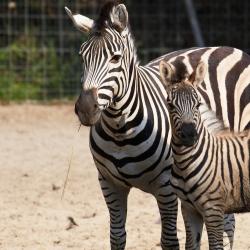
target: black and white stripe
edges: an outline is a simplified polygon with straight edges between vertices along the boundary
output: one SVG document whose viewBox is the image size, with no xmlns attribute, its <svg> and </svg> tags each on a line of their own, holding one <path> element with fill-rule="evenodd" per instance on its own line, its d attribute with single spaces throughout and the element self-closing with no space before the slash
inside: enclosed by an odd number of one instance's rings
<svg viewBox="0 0 250 250">
<path fill-rule="evenodd" d="M 250 131 L 241 132 L 240 134 L 223 130 L 210 131 L 206 126 L 210 124 L 205 115 L 201 116 L 200 105 L 207 106 L 202 104 L 197 89 L 198 81 L 196 69 L 192 78 L 175 84 L 169 77 L 165 77 L 165 83 L 168 93 L 168 97 L 167 101 L 173 130 L 172 144 L 173 148 L 174 163 L 172 174 L 171 182 L 177 195 L 181 198 L 187 236 L 186 249 L 199 249 L 203 223 L 205 222 L 208 234 L 209 244 L 209 249 L 223 249 L 223 230 L 227 229 L 228 224 L 223 225 L 224 213 L 245 212 L 250 212 Z M 204 72 L 205 64 L 199 64 L 197 68 Z M 165 72 L 171 71 L 171 67 L 165 64 L 166 68 Z M 210 118 L 213 112 L 207 109 Z M 229 221 L 231 216 L 227 215 Z M 164 67 L 164 62 L 161 67 Z"/>
<path fill-rule="evenodd" d="M 227 95 L 225 99 L 220 98 L 219 93 L 224 96 L 229 86 L 233 86 L 233 91 L 238 94 L 234 89 L 239 80 L 218 83 L 218 77 L 225 72 L 234 71 L 231 66 L 221 68 L 213 61 L 223 62 L 228 56 L 241 53 L 241 59 L 235 56 L 231 58 L 235 67 L 239 61 L 250 63 L 250 58 L 238 50 L 220 47 L 216 48 L 194 48 L 171 53 L 153 61 L 145 66 L 141 66 L 138 61 L 134 44 L 129 28 L 126 9 L 123 4 L 111 6 L 107 5 L 103 8 L 100 16 L 93 26 L 87 25 L 81 28 L 82 22 L 78 22 L 79 15 L 75 15 L 74 24 L 80 29 L 89 29 L 89 38 L 82 46 L 80 52 L 83 59 L 83 73 L 82 82 L 83 88 L 80 96 L 76 103 L 76 112 L 82 124 L 91 126 L 90 139 L 90 149 L 99 173 L 99 180 L 110 214 L 110 240 L 112 249 L 124 249 L 126 242 L 126 233 L 125 228 L 127 205 L 127 197 L 131 188 L 135 187 L 152 194 L 156 197 L 160 211 L 162 224 L 161 244 L 163 249 L 179 249 L 176 228 L 177 206 L 177 197 L 172 191 L 170 184 L 170 173 L 172 166 L 172 154 L 170 146 L 171 138 L 171 129 L 168 116 L 168 112 L 165 101 L 167 96 L 159 76 L 159 61 L 164 58 L 174 64 L 175 61 L 181 60 L 189 71 L 201 57 L 210 62 L 208 83 L 209 88 L 206 92 L 201 88 L 204 98 L 218 114 L 222 115 L 232 128 L 238 128 L 238 124 L 245 127 L 249 126 L 248 122 L 242 120 L 242 114 L 249 103 L 248 99 L 241 100 L 237 97 L 241 102 L 240 114 L 235 105 L 236 97 Z M 225 105 L 229 106 L 233 103 L 234 113 L 225 114 Z M 237 72 L 232 72 L 233 76 L 242 74 L 247 66 L 243 65 Z M 245 87 L 247 90 L 249 81 L 245 80 Z M 235 120 L 238 113 L 240 118 Z M 218 89 L 219 83 L 222 86 Z"/>
</svg>

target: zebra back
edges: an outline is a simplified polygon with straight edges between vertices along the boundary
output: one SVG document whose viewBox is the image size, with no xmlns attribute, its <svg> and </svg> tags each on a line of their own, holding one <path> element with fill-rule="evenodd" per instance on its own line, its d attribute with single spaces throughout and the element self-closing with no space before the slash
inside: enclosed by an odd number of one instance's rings
<svg viewBox="0 0 250 250">
<path fill-rule="evenodd" d="M 250 128 L 250 84 L 250 56 L 238 49 L 227 47 L 207 47 L 205 48 L 192 48 L 170 53 L 152 61 L 147 65 L 158 70 L 160 61 L 164 60 L 172 65 L 177 67 L 176 71 L 179 71 L 180 65 L 184 66 L 186 73 L 190 74 L 201 60 L 202 61 L 207 64 L 208 68 L 207 74 L 198 90 L 202 98 L 216 114 L 216 116 L 224 122 L 224 125 L 234 131 L 241 131 Z"/>
</svg>

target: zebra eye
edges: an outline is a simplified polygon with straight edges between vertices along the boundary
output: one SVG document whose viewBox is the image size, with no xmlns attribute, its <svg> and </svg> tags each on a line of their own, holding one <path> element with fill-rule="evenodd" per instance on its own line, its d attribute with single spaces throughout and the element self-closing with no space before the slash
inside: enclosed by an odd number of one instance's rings
<svg viewBox="0 0 250 250">
<path fill-rule="evenodd" d="M 169 110 L 173 110 L 174 109 L 174 105 L 173 104 L 169 102 L 168 105 Z"/>
<path fill-rule="evenodd" d="M 121 55 L 113 55 L 110 61 L 111 63 L 115 63 L 114 64 L 119 62 L 121 58 Z"/>
</svg>

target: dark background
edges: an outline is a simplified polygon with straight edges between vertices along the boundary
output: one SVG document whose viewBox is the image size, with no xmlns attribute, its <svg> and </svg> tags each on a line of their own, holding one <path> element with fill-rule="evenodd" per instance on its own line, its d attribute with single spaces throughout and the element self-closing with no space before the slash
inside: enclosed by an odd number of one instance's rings
<svg viewBox="0 0 250 250">
<path fill-rule="evenodd" d="M 6 102 L 13 100 L 26 100 L 30 99 L 47 101 L 53 99 L 66 99 L 71 98 L 78 94 L 80 88 L 81 60 L 78 53 L 81 44 L 87 37 L 75 29 L 64 11 L 64 6 L 68 6 L 74 13 L 80 13 L 92 18 L 96 17 L 104 1 L 91 0 L 61 0 L 57 1 L 45 0 L 2 0 L 0 4 L 0 100 Z M 142 63 L 146 63 L 156 57 L 174 50 L 197 46 L 191 26 L 184 0 L 170 0 L 138 1 L 126 0 L 124 2 L 128 10 L 131 27 L 138 50 L 139 57 Z M 220 0 L 193 0 L 193 4 L 205 46 L 213 46 L 224 45 L 238 48 L 250 54 L 250 16 L 250 4 L 248 0 L 235 1 L 231 0 L 224 1 Z"/>
</svg>

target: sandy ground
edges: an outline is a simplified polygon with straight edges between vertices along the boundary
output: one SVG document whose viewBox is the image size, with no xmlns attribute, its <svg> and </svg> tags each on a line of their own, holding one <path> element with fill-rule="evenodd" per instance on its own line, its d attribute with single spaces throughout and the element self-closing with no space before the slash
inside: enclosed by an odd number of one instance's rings
<svg viewBox="0 0 250 250">
<path fill-rule="evenodd" d="M 88 146 L 88 129 L 83 127 L 78 134 L 77 129 L 79 124 L 73 113 L 73 105 L 65 105 L 43 106 L 26 104 L 20 105 L 0 106 L 0 165 L 1 169 L 0 176 L 0 249 L 48 250 L 53 249 L 77 249 L 96 250 L 109 249 L 109 219 L 108 212 L 97 181 L 97 172 L 92 160 Z M 159 245 L 160 231 L 159 216 L 155 200 L 152 196 L 135 189 L 133 189 L 129 196 L 127 228 L 127 249 L 152 250 L 160 249 Z M 236 224 L 235 249 L 241 250 L 250 249 L 250 215 L 238 215 Z M 70 173 L 63 201 L 60 199 L 71 153 L 72 145 L 74 150 Z M 180 215 L 178 221 L 178 232 L 182 250 L 185 240 L 183 223 Z M 78 225 L 71 228 L 68 217 L 72 217 Z M 204 233 L 202 244 L 202 249 L 207 249 L 207 241 Z"/>
</svg>

